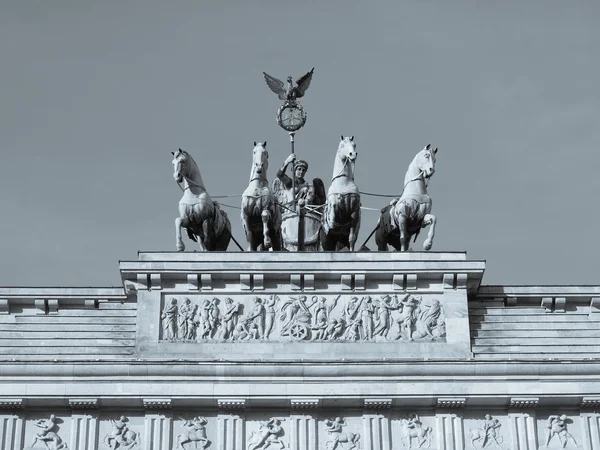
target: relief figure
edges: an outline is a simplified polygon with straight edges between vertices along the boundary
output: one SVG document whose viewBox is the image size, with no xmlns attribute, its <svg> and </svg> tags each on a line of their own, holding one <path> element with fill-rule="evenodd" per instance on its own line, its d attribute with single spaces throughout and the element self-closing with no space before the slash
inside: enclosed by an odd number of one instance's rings
<svg viewBox="0 0 600 450">
<path fill-rule="evenodd" d="M 40 419 L 33 423 L 35 426 L 41 429 L 36 435 L 31 445 L 32 449 L 38 441 L 42 441 L 49 450 L 58 450 L 67 449 L 67 446 L 54 430 L 56 426 L 56 418 L 53 414 L 47 419 Z"/>
<path fill-rule="evenodd" d="M 264 450 L 272 444 L 279 444 L 281 450 L 282 450 L 290 446 L 281 438 L 284 433 L 281 424 L 281 420 L 272 417 L 269 421 L 260 423 L 260 426 L 258 431 L 253 432 L 248 440 L 248 450 L 256 450 L 260 448 Z"/>
<path fill-rule="evenodd" d="M 139 433 L 136 432 L 129 429 L 126 424 L 127 420 L 124 415 L 117 420 L 110 420 L 113 428 L 112 429 L 111 434 L 107 434 L 104 439 L 104 444 L 112 450 L 131 450 L 139 448 Z"/>
<path fill-rule="evenodd" d="M 497 418 L 492 418 L 491 414 L 486 414 L 483 426 L 480 428 L 470 429 L 470 436 L 471 444 L 475 449 L 475 443 L 477 440 L 481 449 L 485 448 L 487 444 L 493 445 L 501 450 L 501 445 L 503 441 L 502 436 L 498 436 L 498 429 L 501 425 Z"/>
<path fill-rule="evenodd" d="M 225 299 L 225 312 L 222 318 L 222 325 L 220 338 L 224 340 L 230 339 L 233 337 L 233 333 L 238 321 L 240 309 L 240 303 L 230 298 Z"/>
<path fill-rule="evenodd" d="M 163 338 L 167 340 L 175 340 L 177 337 L 177 324 L 178 312 L 177 299 L 173 298 L 170 302 L 166 303 L 164 308 L 161 314 L 161 318 L 163 330 Z"/>
<path fill-rule="evenodd" d="M 343 433 L 341 428 L 347 425 L 346 420 L 339 417 L 334 418 L 336 419 L 325 419 L 324 424 L 325 422 L 326 430 L 332 439 L 325 443 L 326 450 L 336 450 L 339 445 L 340 450 L 344 447 L 341 444 L 349 444 L 349 446 L 343 450 L 352 450 L 359 447 L 360 434 L 351 432 Z"/>
<path fill-rule="evenodd" d="M 185 432 L 181 434 L 177 435 L 177 442 L 175 448 L 175 450 L 179 448 L 184 450 L 186 449 L 183 444 L 193 442 L 197 450 L 199 442 L 202 450 L 203 450 L 209 446 L 211 442 L 207 439 L 206 428 L 207 420 L 203 417 L 194 417 L 194 418 L 187 420 L 182 424 L 185 429 Z"/>
<path fill-rule="evenodd" d="M 574 438 L 567 430 L 567 416 L 564 414 L 560 416 L 556 415 L 552 415 L 547 419 L 546 426 L 547 427 L 546 434 L 547 435 L 546 446 L 547 448 L 549 446 L 550 442 L 554 436 L 558 436 L 560 443 L 561 447 L 565 448 L 567 444 L 569 439 L 572 441 L 575 446 L 577 446 L 577 443 Z"/>
<path fill-rule="evenodd" d="M 422 424 L 417 414 L 412 414 L 406 419 L 401 419 L 401 438 L 403 445 L 410 449 L 412 448 L 413 443 L 413 439 L 416 439 L 417 444 L 417 448 L 423 447 L 424 443 L 428 448 L 431 443 L 432 428 Z"/>
</svg>

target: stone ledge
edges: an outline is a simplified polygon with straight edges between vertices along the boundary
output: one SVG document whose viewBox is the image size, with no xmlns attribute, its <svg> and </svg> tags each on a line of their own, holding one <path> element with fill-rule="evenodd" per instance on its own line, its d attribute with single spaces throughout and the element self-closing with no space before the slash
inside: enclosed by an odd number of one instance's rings
<svg viewBox="0 0 600 450">
<path fill-rule="evenodd" d="M 581 402 L 581 408 L 595 408 L 600 407 L 600 396 L 592 396 L 588 397 L 583 397 L 583 398 Z"/>
</svg>

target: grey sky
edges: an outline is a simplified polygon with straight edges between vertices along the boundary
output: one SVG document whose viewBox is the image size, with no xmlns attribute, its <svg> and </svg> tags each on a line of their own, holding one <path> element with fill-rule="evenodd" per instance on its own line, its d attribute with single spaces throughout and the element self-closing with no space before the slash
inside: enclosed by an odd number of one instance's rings
<svg viewBox="0 0 600 450">
<path fill-rule="evenodd" d="M 315 76 L 303 103 L 308 113 L 307 126 L 297 134 L 297 153 L 309 162 L 309 178 L 319 176 L 328 186 L 340 134 L 355 135 L 359 153 L 355 178 L 362 191 L 399 194 L 406 168 L 416 152 L 429 142 L 440 148 L 430 190 L 438 226 L 433 250 L 467 251 L 470 258 L 487 260 L 485 284 L 598 284 L 597 270 L 600 181 L 596 175 L 600 160 L 599 1 L 316 1 L 312 2 L 264 1 L 45 1 L 4 0 L 0 2 L 0 149 L 2 156 L 0 167 L 0 285 L 119 285 L 118 260 L 135 259 L 137 250 L 175 250 L 174 225 L 180 193 L 172 178 L 171 151 L 181 146 L 197 159 L 210 195 L 241 194 L 248 182 L 253 140 L 267 140 L 270 153 L 269 180 L 289 152 L 288 136 L 274 122 L 279 102 L 262 81 L 262 70 L 279 77 L 299 76 L 315 66 Z M 376 224 L 377 213 L 364 211 L 359 239 L 361 244 Z M 228 209 L 236 239 L 243 240 L 238 210 Z M 388 200 L 363 196 L 363 206 L 381 208 Z M 222 201 L 239 207 L 239 197 Z M 420 250 L 422 239 L 412 247 Z"/>
</svg>

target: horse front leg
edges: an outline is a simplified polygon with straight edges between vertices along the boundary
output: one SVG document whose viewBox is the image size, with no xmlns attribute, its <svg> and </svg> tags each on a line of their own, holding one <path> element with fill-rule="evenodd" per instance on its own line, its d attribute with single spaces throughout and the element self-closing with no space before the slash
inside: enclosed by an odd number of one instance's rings
<svg viewBox="0 0 600 450">
<path fill-rule="evenodd" d="M 265 209 L 261 214 L 261 218 L 263 226 L 263 238 L 264 248 L 269 249 L 273 247 L 269 231 L 269 222 L 271 219 L 271 215 L 269 211 Z"/>
<path fill-rule="evenodd" d="M 183 222 L 183 218 L 179 217 L 175 219 L 176 237 L 176 247 L 177 251 L 182 252 L 185 250 L 185 246 L 183 242 L 181 234 L 181 230 Z"/>
<path fill-rule="evenodd" d="M 399 239 L 400 247 L 400 251 L 408 251 L 409 246 L 410 236 L 407 229 L 406 217 L 403 215 L 398 216 L 398 227 L 400 236 Z"/>
<path fill-rule="evenodd" d="M 203 227 L 204 236 L 205 236 L 203 244 L 200 246 L 205 248 L 201 251 L 214 251 L 216 248 L 216 237 L 214 229 L 214 220 L 211 216 L 211 218 L 207 218 L 204 222 Z"/>
<path fill-rule="evenodd" d="M 351 218 L 351 226 L 349 234 L 349 250 L 354 251 L 360 227 L 360 210 L 353 212 Z"/>
<path fill-rule="evenodd" d="M 427 252 L 432 248 L 432 244 L 435 233 L 436 217 L 430 214 L 426 214 L 424 217 L 422 226 L 423 228 L 428 225 L 430 226 L 427 239 L 423 242 L 423 247 Z"/>
</svg>

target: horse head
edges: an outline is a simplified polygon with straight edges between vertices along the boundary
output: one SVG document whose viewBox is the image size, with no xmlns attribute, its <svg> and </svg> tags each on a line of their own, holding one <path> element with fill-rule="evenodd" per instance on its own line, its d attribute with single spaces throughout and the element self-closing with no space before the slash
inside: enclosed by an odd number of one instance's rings
<svg viewBox="0 0 600 450">
<path fill-rule="evenodd" d="M 182 150 L 183 149 L 179 149 L 175 152 L 171 152 L 173 156 L 172 162 L 174 169 L 173 177 L 177 183 L 181 183 L 187 175 L 187 163 L 188 153 Z"/>
<path fill-rule="evenodd" d="M 357 159 L 358 154 L 356 150 L 356 145 L 354 142 L 354 136 L 348 137 L 341 136 L 341 140 L 337 152 L 338 156 L 345 162 L 348 161 L 353 162 Z"/>
<path fill-rule="evenodd" d="M 429 179 L 433 175 L 435 171 L 436 154 L 439 148 L 434 148 L 429 144 L 416 155 L 411 165 L 415 165 L 423 175 L 424 179 Z"/>
<path fill-rule="evenodd" d="M 268 152 L 266 149 L 267 142 L 265 141 L 264 143 L 258 142 L 254 142 L 253 155 L 251 174 L 250 181 L 256 180 L 257 179 L 262 180 L 266 180 L 266 175 L 268 167 Z"/>
</svg>

